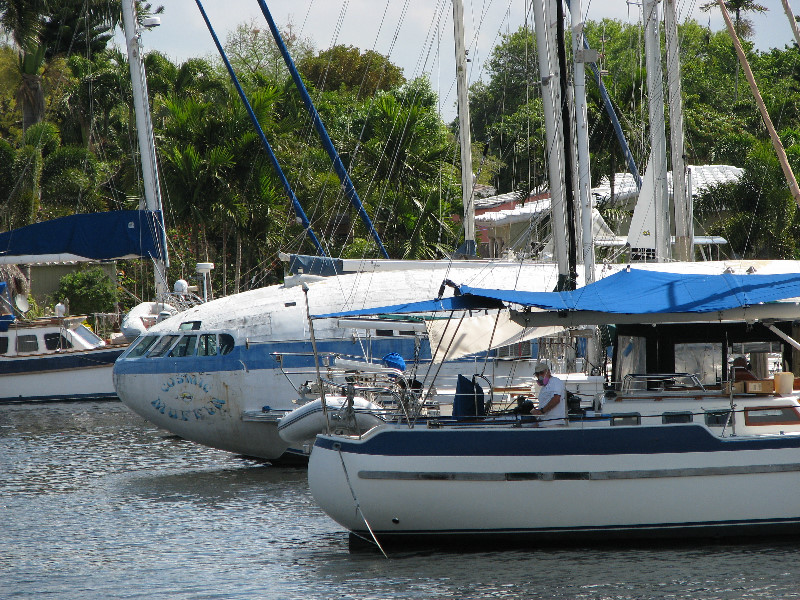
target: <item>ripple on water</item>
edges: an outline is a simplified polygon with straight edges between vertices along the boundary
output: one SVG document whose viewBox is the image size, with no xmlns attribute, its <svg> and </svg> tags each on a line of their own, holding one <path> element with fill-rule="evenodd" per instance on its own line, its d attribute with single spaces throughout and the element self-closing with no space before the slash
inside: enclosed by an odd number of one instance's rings
<svg viewBox="0 0 800 600">
<path fill-rule="evenodd" d="M 256 598 L 276 599 L 545 598 L 588 600 L 676 599 L 681 600 L 799 598 L 798 552 L 793 543 L 670 547 L 561 549 L 497 552 L 394 552 L 388 561 L 376 552 L 349 553 L 346 533 L 317 509 L 309 493 L 303 469 L 280 469 L 179 440 L 146 423 L 117 402 L 0 407 L 0 575 L 0 598 L 104 599 L 109 598 L 168 598 L 173 599 Z"/>
</svg>

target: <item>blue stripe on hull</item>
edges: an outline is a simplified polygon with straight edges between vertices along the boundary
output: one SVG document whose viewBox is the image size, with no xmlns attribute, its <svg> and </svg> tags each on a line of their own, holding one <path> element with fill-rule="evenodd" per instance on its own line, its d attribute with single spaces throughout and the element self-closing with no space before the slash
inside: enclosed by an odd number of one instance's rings
<svg viewBox="0 0 800 600">
<path fill-rule="evenodd" d="M 13 357 L 0 360 L 0 379 L 3 375 L 22 374 L 29 374 L 63 370 L 72 370 L 95 367 L 106 365 L 112 365 L 124 350 L 124 348 L 116 348 L 111 350 L 78 352 L 71 352 L 33 357 Z"/>
<path fill-rule="evenodd" d="M 360 442 L 350 442 L 338 438 L 318 437 L 315 445 L 321 448 L 355 454 L 385 456 L 531 456 L 560 456 L 679 453 L 799 448 L 800 436 L 781 436 L 758 438 L 719 438 L 700 425 L 673 425 L 602 428 L 581 428 L 577 426 L 562 429 L 506 428 L 425 429 L 423 425 L 418 425 L 418 429 L 384 430 Z"/>
</svg>

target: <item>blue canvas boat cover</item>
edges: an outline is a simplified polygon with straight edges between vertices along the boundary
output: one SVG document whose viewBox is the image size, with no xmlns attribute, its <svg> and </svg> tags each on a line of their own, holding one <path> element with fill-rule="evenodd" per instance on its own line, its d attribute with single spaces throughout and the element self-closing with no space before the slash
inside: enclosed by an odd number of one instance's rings
<svg viewBox="0 0 800 600">
<path fill-rule="evenodd" d="M 356 316 L 496 308 L 503 302 L 552 311 L 588 311 L 617 314 L 696 313 L 713 312 L 800 297 L 800 273 L 770 275 L 748 274 L 743 275 L 729 274 L 689 274 L 628 269 L 573 291 L 561 292 L 532 292 L 478 288 L 463 285 L 459 288 L 461 295 L 450 298 L 323 315 L 319 317 L 335 317 Z"/>
<path fill-rule="evenodd" d="M 150 257 L 158 259 L 164 258 L 161 246 L 161 211 L 126 210 L 73 215 L 34 224 L 0 234 L 0 264 L 19 264 L 36 262 L 98 261 Z"/>
<path fill-rule="evenodd" d="M 739 275 L 726 273 L 714 275 L 664 272 L 631 269 L 625 270 L 573 291 L 561 292 L 525 292 L 510 290 L 497 290 L 460 286 L 461 293 L 527 306 L 556 311 L 590 311 L 619 314 L 694 313 L 712 312 L 776 301 L 800 296 L 800 273 L 768 275 L 750 274 Z"/>
</svg>

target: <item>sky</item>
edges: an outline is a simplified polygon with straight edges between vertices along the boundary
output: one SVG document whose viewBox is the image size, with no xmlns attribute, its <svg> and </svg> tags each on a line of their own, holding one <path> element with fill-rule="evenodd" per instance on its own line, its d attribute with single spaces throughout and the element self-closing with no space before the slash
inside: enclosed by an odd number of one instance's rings
<svg viewBox="0 0 800 600">
<path fill-rule="evenodd" d="M 291 21 L 296 32 L 312 41 L 317 50 L 321 50 L 336 44 L 352 45 L 364 50 L 371 49 L 388 56 L 391 61 L 402 68 L 407 80 L 427 72 L 440 98 L 442 115 L 449 120 L 455 115 L 454 55 L 451 0 L 268 0 L 267 5 L 281 30 Z M 157 50 L 179 63 L 191 57 L 217 56 L 216 49 L 194 0 L 152 0 L 153 5 L 165 5 L 160 25 L 143 36 L 144 51 Z M 525 22 L 525 0 L 463 0 L 466 42 L 470 59 L 470 83 L 487 77 L 482 65 L 503 33 L 515 30 Z M 256 0 L 205 0 L 203 6 L 221 42 L 239 24 L 252 22 L 266 30 L 266 23 Z M 751 15 L 756 34 L 753 40 L 758 49 L 782 48 L 794 39 L 780 0 L 761 0 L 769 9 L 768 13 Z M 640 22 L 641 7 L 630 0 L 582 0 L 583 12 L 589 20 L 612 18 L 631 23 Z M 676 0 L 680 22 L 692 18 L 716 31 L 725 27 L 718 8 L 704 13 L 698 8 L 708 0 Z M 800 13 L 800 0 L 794 0 L 793 10 Z"/>
</svg>

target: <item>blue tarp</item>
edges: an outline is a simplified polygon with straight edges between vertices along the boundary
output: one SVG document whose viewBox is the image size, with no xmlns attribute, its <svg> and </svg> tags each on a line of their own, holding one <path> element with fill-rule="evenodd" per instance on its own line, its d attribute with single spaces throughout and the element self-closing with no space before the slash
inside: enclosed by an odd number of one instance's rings
<svg viewBox="0 0 800 600">
<path fill-rule="evenodd" d="M 567 292 L 531 292 L 477 288 L 462 285 L 459 289 L 462 295 L 443 299 L 323 315 L 321 317 L 358 316 L 491 308 L 495 308 L 503 302 L 555 311 L 589 311 L 619 314 L 692 313 L 712 312 L 776 301 L 800 296 L 800 273 L 769 275 L 748 274 L 742 275 L 729 274 L 709 275 L 662 272 L 631 269 L 622 271 L 576 290 Z"/>
<path fill-rule="evenodd" d="M 712 312 L 776 301 L 800 296 L 800 273 L 769 275 L 747 274 L 724 274 L 714 275 L 673 273 L 632 269 L 622 271 L 574 291 L 562 292 L 523 292 L 511 290 L 496 290 L 461 286 L 460 291 L 464 294 L 549 310 L 588 311 L 621 314 L 692 313 Z"/>
<path fill-rule="evenodd" d="M 433 300 L 415 302 L 365 309 L 318 315 L 311 315 L 315 318 L 366 316 L 382 314 L 402 314 L 436 312 L 459 310 L 480 310 L 490 308 L 503 308 L 502 302 L 486 298 L 463 295 Z"/>
<path fill-rule="evenodd" d="M 72 215 L 31 225 L 0 234 L 0 258 L 4 263 L 15 262 L 15 257 L 26 257 L 21 262 L 31 262 L 31 257 L 41 257 L 40 261 L 55 261 L 62 257 L 68 260 L 82 259 L 87 260 L 108 260 L 141 257 L 163 258 L 160 247 L 161 211 L 129 210 Z"/>
</svg>

